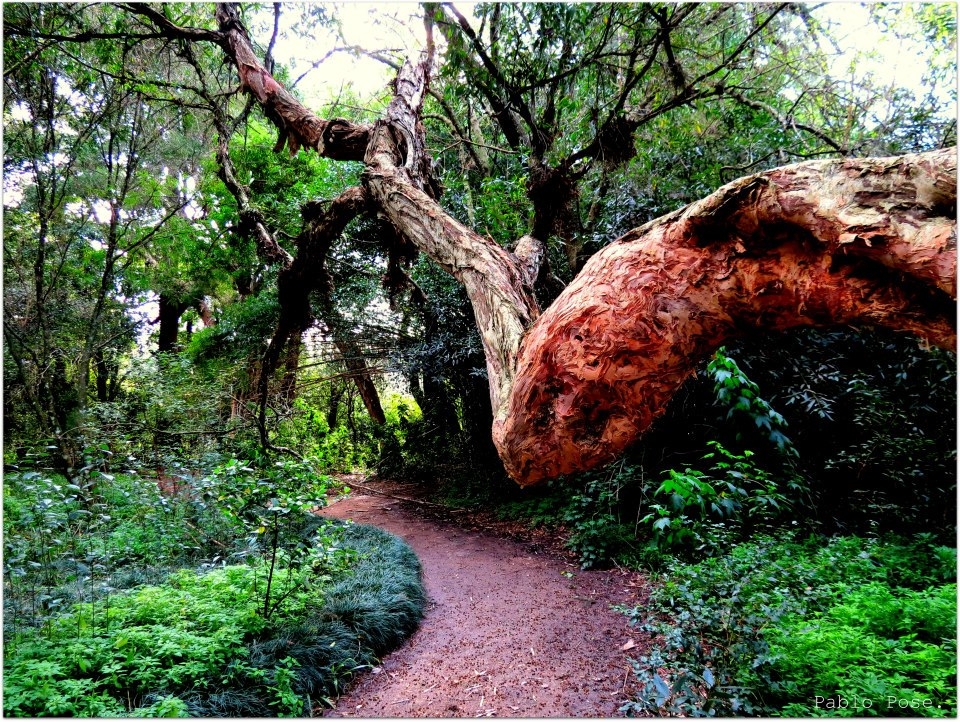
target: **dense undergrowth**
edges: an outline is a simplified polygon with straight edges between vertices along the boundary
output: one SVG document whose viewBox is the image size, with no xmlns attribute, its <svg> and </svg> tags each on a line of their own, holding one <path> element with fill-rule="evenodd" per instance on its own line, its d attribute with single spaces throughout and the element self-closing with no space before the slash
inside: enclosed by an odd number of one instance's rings
<svg viewBox="0 0 960 722">
<path fill-rule="evenodd" d="M 695 563 L 674 561 L 661 576 L 646 606 L 622 610 L 651 638 L 651 652 L 633 662 L 640 684 L 640 695 L 622 711 L 645 716 L 651 713 L 678 716 L 913 716 L 956 717 L 956 549 L 937 545 L 928 535 L 910 539 L 845 537 L 800 539 L 787 534 L 738 544 L 726 552 Z"/>
<path fill-rule="evenodd" d="M 4 492 L 4 713 L 13 716 L 303 716 L 332 700 L 355 672 L 371 665 L 415 629 L 423 613 L 424 596 L 418 559 L 402 541 L 376 528 L 321 520 L 308 511 L 324 503 L 331 479 L 310 474 L 302 464 L 281 462 L 265 472 L 233 459 L 196 478 L 183 477 L 177 492 L 159 490 L 157 483 L 132 473 L 110 474 L 89 470 L 71 480 L 34 471 L 6 474 Z"/>
<path fill-rule="evenodd" d="M 955 359 L 947 354 L 928 354 L 893 336 L 808 332 L 778 338 L 777 347 L 755 343 L 717 352 L 637 447 L 611 466 L 523 490 L 450 482 L 445 488 L 449 501 L 491 509 L 497 516 L 555 530 L 587 568 L 617 565 L 647 570 L 656 582 L 648 605 L 620 610 L 650 636 L 650 652 L 633 661 L 640 693 L 621 710 L 631 716 L 953 716 L 957 715 Z M 767 397 L 755 377 L 778 394 Z"/>
</svg>

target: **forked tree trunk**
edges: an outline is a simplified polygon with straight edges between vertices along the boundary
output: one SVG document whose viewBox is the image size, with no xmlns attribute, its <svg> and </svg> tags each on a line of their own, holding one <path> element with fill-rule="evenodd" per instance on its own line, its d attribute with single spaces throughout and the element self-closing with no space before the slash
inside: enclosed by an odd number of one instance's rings
<svg viewBox="0 0 960 722">
<path fill-rule="evenodd" d="M 494 415 L 493 437 L 508 473 L 523 486 L 611 460 L 647 429 L 698 362 L 727 340 L 756 330 L 846 324 L 878 325 L 915 333 L 930 343 L 951 349 L 955 346 L 956 248 L 956 158 L 954 149 L 899 158 L 809 162 L 765 172 L 731 183 L 702 201 L 631 232 L 595 255 L 553 305 L 541 316 L 531 289 L 544 251 L 539 239 L 525 235 L 512 253 L 456 222 L 427 192 L 420 117 L 429 61 L 402 66 L 387 117 L 372 127 L 319 119 L 282 89 L 256 59 L 243 32 L 222 4 L 217 15 L 245 89 L 262 105 L 292 149 L 307 146 L 328 157 L 358 159 L 359 149 L 368 168 L 363 179 L 373 205 L 412 243 L 463 284 L 472 303 L 484 347 Z"/>
</svg>

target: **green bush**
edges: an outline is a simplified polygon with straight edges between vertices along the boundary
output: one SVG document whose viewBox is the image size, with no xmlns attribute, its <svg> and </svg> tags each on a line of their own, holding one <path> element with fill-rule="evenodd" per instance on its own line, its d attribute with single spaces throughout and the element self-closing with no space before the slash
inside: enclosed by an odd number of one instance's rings
<svg viewBox="0 0 960 722">
<path fill-rule="evenodd" d="M 948 555 L 929 538 L 883 540 L 839 537 L 826 541 L 771 537 L 733 547 L 729 551 L 694 564 L 674 562 L 644 608 L 623 609 L 652 639 L 651 653 L 633 662 L 641 693 L 622 709 L 629 714 L 666 714 L 688 716 L 805 716 L 836 711 L 837 707 L 815 706 L 816 699 L 876 699 L 875 713 L 887 695 L 933 700 L 927 709 L 889 710 L 910 714 L 956 714 L 956 568 L 943 563 Z M 920 589 L 900 585 L 905 579 L 899 560 L 914 560 L 908 579 Z"/>
<path fill-rule="evenodd" d="M 161 492 L 156 481 L 144 479 L 133 473 L 111 474 L 90 469 L 68 480 L 61 476 L 33 471 L 7 473 L 4 482 L 4 631 L 9 636 L 23 628 L 43 624 L 45 619 L 73 602 L 88 601 L 110 593 L 112 589 L 161 580 L 166 573 L 179 567 L 201 564 L 237 550 L 233 544 L 239 528 L 217 510 L 185 495 L 168 495 Z"/>
<path fill-rule="evenodd" d="M 790 700 L 780 712 L 790 717 L 835 716 L 911 716 L 956 717 L 956 583 L 922 590 L 894 589 L 874 581 L 857 589 L 849 589 L 839 600 L 824 611 L 808 616 L 793 614 L 784 618 L 767 634 L 779 681 L 780 695 Z"/>
<path fill-rule="evenodd" d="M 220 568 L 203 574 L 184 569 L 170 576 L 164 584 L 117 594 L 96 603 L 76 604 L 43 629 L 26 630 L 5 649 L 4 712 L 13 716 L 177 716 L 187 712 L 192 716 L 301 716 L 341 689 L 345 679 L 410 634 L 422 618 L 425 601 L 418 559 L 402 541 L 375 528 L 336 523 L 328 534 L 332 550 L 321 564 L 279 576 L 276 592 L 290 596 L 269 622 L 261 613 L 258 593 L 269 573 L 267 562 Z"/>
<path fill-rule="evenodd" d="M 855 331 L 851 329 L 799 329 L 791 332 L 739 341 L 731 350 L 741 366 L 790 421 L 790 436 L 799 454 L 798 465 L 808 478 L 820 511 L 820 520 L 830 532 L 859 534 L 935 532 L 945 543 L 955 537 L 957 512 L 956 493 L 957 360 L 955 353 L 921 345 L 911 335 L 878 329 Z"/>
<path fill-rule="evenodd" d="M 586 475 L 581 489 L 569 496 L 560 517 L 570 534 L 565 544 L 577 554 L 584 569 L 605 566 L 628 551 L 635 543 L 635 528 L 621 522 L 620 514 L 619 493 L 622 487 L 632 476 L 634 469 L 620 465 L 609 471 Z"/>
<path fill-rule="evenodd" d="M 650 527 L 653 547 L 662 552 L 717 550 L 724 548 L 733 538 L 744 539 L 759 531 L 771 533 L 785 522 L 806 493 L 806 487 L 798 476 L 785 471 L 779 478 L 759 466 L 748 449 L 737 455 L 716 441 L 709 441 L 708 446 L 711 450 L 702 457 L 704 464 L 710 464 L 709 473 L 687 467 L 682 473 L 672 468 L 665 472 L 666 478 L 654 492 L 650 510 L 640 521 Z"/>
</svg>

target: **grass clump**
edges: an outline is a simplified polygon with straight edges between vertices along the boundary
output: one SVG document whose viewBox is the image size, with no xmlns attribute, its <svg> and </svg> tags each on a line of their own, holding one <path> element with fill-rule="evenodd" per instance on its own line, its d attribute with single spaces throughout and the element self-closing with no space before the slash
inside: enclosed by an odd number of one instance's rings
<svg viewBox="0 0 960 722">
<path fill-rule="evenodd" d="M 132 589 L 96 603 L 76 603 L 45 626 L 21 631 L 5 655 L 4 713 L 13 716 L 303 716 L 338 692 L 355 671 L 369 665 L 415 630 L 426 603 L 418 559 L 402 541 L 376 528 L 336 522 L 325 534 L 340 553 L 328 555 L 325 561 L 274 578 L 275 593 L 285 601 L 268 620 L 261 612 L 260 589 L 269 573 L 266 562 L 229 566 L 208 571 L 180 570 L 170 575 L 163 584 Z"/>
</svg>

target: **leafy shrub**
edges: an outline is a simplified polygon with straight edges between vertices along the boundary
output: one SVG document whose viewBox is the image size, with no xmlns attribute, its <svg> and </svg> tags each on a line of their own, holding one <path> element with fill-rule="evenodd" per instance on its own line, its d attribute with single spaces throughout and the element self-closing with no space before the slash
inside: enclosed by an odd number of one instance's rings
<svg viewBox="0 0 960 722">
<path fill-rule="evenodd" d="M 217 510 L 185 496 L 169 496 L 160 491 L 156 482 L 131 473 L 115 475 L 89 469 L 69 480 L 61 476 L 32 471 L 8 473 L 4 480 L 4 629 L 8 636 L 27 626 L 42 625 L 48 617 L 74 602 L 96 599 L 133 584 L 159 581 L 172 569 L 211 561 L 230 551 L 237 528 Z"/>
<path fill-rule="evenodd" d="M 650 598 L 648 608 L 623 609 L 652 638 L 653 650 L 633 663 L 642 691 L 622 709 L 629 714 L 665 713 L 686 716 L 768 716 L 779 714 L 806 716 L 816 713 L 815 696 L 857 695 L 861 699 L 875 693 L 925 695 L 945 710 L 955 709 L 956 686 L 948 671 L 955 668 L 955 568 L 947 568 L 930 539 L 880 541 L 853 537 L 830 539 L 825 546 L 813 538 L 803 542 L 770 537 L 732 547 L 727 553 L 694 564 L 674 563 Z M 929 581 L 930 587 L 916 590 L 897 586 L 902 571 L 890 563 L 907 555 L 919 561 L 913 577 Z M 918 552 L 922 547 L 928 552 L 921 560 Z M 867 640 L 858 648 L 861 635 Z"/>
<path fill-rule="evenodd" d="M 268 575 L 263 587 L 262 615 L 269 619 L 284 600 L 284 596 L 275 594 L 273 588 L 274 574 L 278 564 L 292 574 L 296 570 L 319 563 L 316 555 L 325 547 L 314 537 L 318 522 L 308 512 L 325 505 L 327 487 L 333 480 L 329 477 L 317 475 L 309 461 L 280 460 L 258 469 L 239 459 L 231 459 L 216 468 L 196 485 L 200 495 L 246 531 L 248 542 L 247 553 L 263 555 L 268 565 Z"/>
<path fill-rule="evenodd" d="M 634 469 L 621 465 L 612 472 L 587 474 L 581 491 L 571 494 L 565 505 L 560 518 L 570 532 L 566 544 L 577 554 L 584 569 L 607 565 L 635 543 L 635 529 L 622 523 L 620 517 L 619 491 L 622 485 L 633 476 Z"/>
<path fill-rule="evenodd" d="M 876 329 L 871 331 L 803 329 L 775 336 L 742 341 L 730 348 L 741 366 L 769 395 L 770 400 L 790 419 L 790 436 L 799 454 L 798 463 L 810 481 L 812 493 L 822 511 L 821 518 L 831 533 L 877 534 L 891 531 L 903 534 L 932 531 L 948 542 L 955 536 L 956 508 L 956 466 L 957 362 L 955 353 L 923 347 L 912 336 Z"/>
<path fill-rule="evenodd" d="M 893 589 L 874 581 L 857 589 L 850 589 L 824 611 L 807 616 L 796 614 L 786 616 L 766 635 L 774 658 L 780 697 L 790 700 L 780 712 L 791 717 L 836 716 L 913 716 L 956 717 L 956 584 L 949 584 L 920 591 Z"/>
<path fill-rule="evenodd" d="M 751 450 L 736 455 L 715 440 L 707 444 L 712 450 L 702 457 L 705 463 L 712 463 L 709 473 L 690 468 L 680 472 L 673 469 L 667 470 L 665 479 L 654 493 L 649 513 L 641 519 L 641 524 L 649 524 L 653 545 L 661 551 L 720 549 L 734 537 L 747 538 L 756 531 L 770 532 L 787 519 L 797 503 L 805 493 L 806 487 L 797 475 L 786 475 L 781 482 L 755 463 Z"/>
<path fill-rule="evenodd" d="M 28 630 L 5 649 L 4 710 L 7 715 L 143 716 L 188 713 L 193 716 L 305 715 L 320 700 L 341 690 L 344 680 L 411 633 L 422 616 L 425 600 L 418 559 L 402 541 L 376 528 L 332 523 L 328 536 L 336 546 L 322 563 L 278 579 L 278 594 L 288 594 L 288 600 L 269 623 L 261 613 L 257 590 L 269 572 L 267 563 L 219 568 L 204 574 L 183 570 L 170 576 L 164 585 L 145 587 L 112 596 L 109 604 L 75 604 L 44 630 Z"/>
<path fill-rule="evenodd" d="M 726 349 L 721 347 L 714 354 L 707 367 L 707 374 L 714 382 L 714 389 L 717 405 L 727 408 L 727 419 L 744 418 L 747 422 L 747 426 L 755 428 L 758 432 L 765 435 L 767 439 L 778 451 L 791 456 L 796 456 L 797 452 L 789 438 L 784 433 L 787 423 L 783 416 L 772 408 L 769 402 L 761 397 L 759 386 L 742 371 L 734 359 L 726 354 Z M 737 441 L 743 441 L 743 432 L 737 432 Z"/>
</svg>

